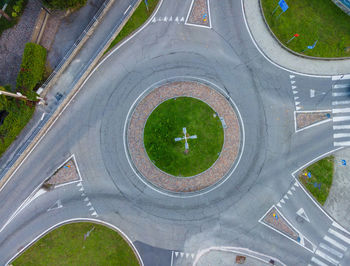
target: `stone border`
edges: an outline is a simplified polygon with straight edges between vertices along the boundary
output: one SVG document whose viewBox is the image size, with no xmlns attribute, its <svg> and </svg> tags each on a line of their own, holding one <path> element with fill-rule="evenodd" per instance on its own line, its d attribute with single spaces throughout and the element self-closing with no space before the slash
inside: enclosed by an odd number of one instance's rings
<svg viewBox="0 0 350 266">
<path fill-rule="evenodd" d="M 176 81 L 161 85 L 153 90 L 141 99 L 133 110 L 128 121 L 126 137 L 127 141 L 128 156 L 131 158 L 133 165 L 145 179 L 157 187 L 174 192 L 193 192 L 202 190 L 216 183 L 229 172 L 232 168 L 240 151 L 241 137 L 240 123 L 233 107 L 223 96 L 215 90 L 202 83 L 191 81 Z M 159 170 L 150 160 L 145 150 L 143 140 L 143 133 L 145 124 L 150 113 L 161 103 L 169 99 L 182 96 L 196 98 L 205 102 L 214 110 L 218 113 L 219 117 L 223 117 L 227 126 L 224 130 L 224 143 L 221 154 L 215 163 L 203 173 L 190 177 L 175 177 Z"/>
<path fill-rule="evenodd" d="M 332 111 L 330 110 L 317 110 L 313 111 L 294 111 L 295 131 L 296 132 L 302 131 L 302 130 L 328 122 L 332 120 Z M 327 117 L 327 114 L 329 114 L 329 117 Z"/>
<path fill-rule="evenodd" d="M 196 26 L 200 27 L 211 28 L 211 24 L 210 7 L 209 0 L 192 0 L 191 5 L 186 18 L 185 25 Z M 203 14 L 207 14 L 206 21 L 204 21 L 204 19 Z"/>
<path fill-rule="evenodd" d="M 317 57 L 301 54 L 292 50 L 283 44 L 276 36 L 270 27 L 266 19 L 263 9 L 262 4 L 262 0 L 256 0 L 260 2 L 259 3 L 260 11 L 264 22 L 267 28 L 270 33 L 280 46 L 289 52 L 297 56 L 309 59 L 312 59 L 322 61 L 344 60 L 349 60 L 350 58 L 350 57 Z M 245 0 L 243 1 L 248 1 L 246 0 Z M 251 0 L 247 0 L 249 1 Z"/>
</svg>

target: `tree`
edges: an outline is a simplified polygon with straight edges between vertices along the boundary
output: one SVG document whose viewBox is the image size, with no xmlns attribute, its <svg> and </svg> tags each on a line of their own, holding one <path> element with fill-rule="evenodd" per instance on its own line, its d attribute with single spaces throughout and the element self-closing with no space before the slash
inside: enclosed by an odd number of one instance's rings
<svg viewBox="0 0 350 266">
<path fill-rule="evenodd" d="M 67 9 L 81 7 L 85 5 L 87 1 L 88 0 L 44 0 L 44 1 L 47 5 L 49 7 L 53 9 Z"/>
</svg>

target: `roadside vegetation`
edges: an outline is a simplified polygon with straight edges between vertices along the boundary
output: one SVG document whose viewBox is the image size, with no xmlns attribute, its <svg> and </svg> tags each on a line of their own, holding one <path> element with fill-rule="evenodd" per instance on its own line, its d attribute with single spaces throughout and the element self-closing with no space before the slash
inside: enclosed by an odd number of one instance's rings
<svg viewBox="0 0 350 266">
<path fill-rule="evenodd" d="M 0 13 L 1 14 L 0 23 L 0 35 L 1 35 L 3 31 L 7 29 L 12 27 L 17 24 L 28 2 L 28 0 L 0 0 L 0 11 L 7 2 L 7 6 L 5 10 Z"/>
<path fill-rule="evenodd" d="M 147 9 L 144 1 L 142 1 L 128 21 L 117 36 L 112 42 L 111 44 L 105 52 L 106 53 L 117 44 L 122 40 L 133 32 L 141 26 L 150 16 L 157 5 L 159 1 L 160 0 L 148 0 L 148 11 Z"/>
<path fill-rule="evenodd" d="M 280 15 L 282 11 L 278 4 L 278 0 L 261 0 L 262 5 L 265 17 L 271 29 L 279 40 L 287 47 L 298 53 L 318 57 L 350 57 L 350 16 L 347 15 L 330 0 L 291 0 L 287 1 L 289 8 L 286 12 Z M 313 49 L 306 48 L 312 45 L 318 41 Z M 288 42 L 297 33 L 299 36 Z M 271 13 L 276 9 L 275 14 Z"/>
<path fill-rule="evenodd" d="M 27 43 L 24 52 L 22 60 L 21 68 L 18 75 L 16 88 L 15 92 L 10 86 L 4 86 L 0 87 L 0 90 L 2 90 L 14 93 L 18 92 L 28 97 L 29 101 L 6 96 L 0 94 L 0 154 L 1 156 L 17 137 L 33 116 L 35 110 L 36 94 L 34 90 L 39 82 L 41 81 L 43 76 L 46 57 L 46 50 L 39 45 L 31 43 Z"/>
<path fill-rule="evenodd" d="M 324 205 L 328 196 L 332 184 L 334 169 L 334 157 L 330 156 L 320 160 L 313 164 L 308 167 L 300 174 L 299 179 L 312 195 L 317 199 L 320 204 Z"/>
<path fill-rule="evenodd" d="M 74 9 L 79 8 L 87 4 L 87 0 L 43 0 L 43 3 L 48 7 L 52 9 L 58 9 L 62 10 L 69 9 Z"/>
<path fill-rule="evenodd" d="M 118 233 L 113 230 L 101 225 L 90 223 L 85 223 L 81 222 L 64 225 L 49 233 L 35 243 L 17 258 L 13 261 L 13 265 L 73 265 L 122 265 L 128 266 L 139 265 L 136 257 L 132 249 L 128 244 Z"/>
</svg>

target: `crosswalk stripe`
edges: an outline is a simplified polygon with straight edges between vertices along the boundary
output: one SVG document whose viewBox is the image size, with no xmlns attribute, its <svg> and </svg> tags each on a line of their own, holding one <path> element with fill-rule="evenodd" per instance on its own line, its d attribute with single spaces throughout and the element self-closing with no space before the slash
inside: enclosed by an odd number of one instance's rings
<svg viewBox="0 0 350 266">
<path fill-rule="evenodd" d="M 325 263 L 324 263 L 316 258 L 314 256 L 313 258 L 312 256 L 311 261 L 321 266 L 329 266 Z"/>
<path fill-rule="evenodd" d="M 349 232 L 336 222 L 334 221 L 333 220 L 332 226 L 344 232 L 345 233 L 350 235 L 350 232 Z"/>
<path fill-rule="evenodd" d="M 339 108 L 338 109 L 334 109 L 333 108 L 332 113 L 349 113 L 350 112 L 350 108 Z"/>
<path fill-rule="evenodd" d="M 334 230 L 330 228 L 328 231 L 330 233 L 337 237 L 348 244 L 350 244 L 350 238 L 349 238 Z"/>
<path fill-rule="evenodd" d="M 334 265 L 338 265 L 339 263 L 340 262 L 334 259 L 330 256 L 323 252 L 319 250 L 316 250 L 315 254 L 319 256 L 325 260 L 329 262 Z"/>
<path fill-rule="evenodd" d="M 335 89 L 349 88 L 350 86 L 349 84 L 336 84 L 332 86 L 334 90 Z"/>
<path fill-rule="evenodd" d="M 324 243 L 320 243 L 320 247 L 326 250 L 330 253 L 340 258 L 340 260 L 343 256 L 344 255 L 340 252 L 330 247 Z"/>
<path fill-rule="evenodd" d="M 338 117 L 333 117 L 333 122 L 337 122 L 348 121 L 350 120 L 350 116 L 336 116 Z"/>
<path fill-rule="evenodd" d="M 350 104 L 350 101 L 334 101 L 333 100 L 332 105 L 343 105 Z"/>
<path fill-rule="evenodd" d="M 335 92 L 331 94 L 333 95 L 331 96 L 335 97 L 346 96 L 350 96 L 350 92 Z"/>
<path fill-rule="evenodd" d="M 344 141 L 342 142 L 335 142 L 333 143 L 335 147 L 336 146 L 342 147 L 346 146 L 350 146 L 350 141 Z"/>
<path fill-rule="evenodd" d="M 346 129 L 350 129 L 350 125 L 335 125 L 334 127 L 333 125 L 333 130 L 339 130 Z"/>
<path fill-rule="evenodd" d="M 331 238 L 326 235 L 323 239 L 339 249 L 345 252 L 348 249 L 342 244 L 341 244 L 335 240 Z"/>
<path fill-rule="evenodd" d="M 341 138 L 350 137 L 350 133 L 337 133 L 332 135 L 334 136 L 332 137 L 337 138 Z"/>
</svg>

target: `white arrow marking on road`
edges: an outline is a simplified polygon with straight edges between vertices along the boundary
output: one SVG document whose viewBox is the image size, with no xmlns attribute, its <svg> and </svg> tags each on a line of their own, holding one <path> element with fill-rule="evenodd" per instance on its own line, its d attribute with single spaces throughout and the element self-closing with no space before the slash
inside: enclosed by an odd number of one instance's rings
<svg viewBox="0 0 350 266">
<path fill-rule="evenodd" d="M 179 18 L 177 17 L 176 16 L 175 20 L 178 24 L 179 22 Z"/>
<path fill-rule="evenodd" d="M 284 199 L 281 199 L 280 202 L 285 203 Z"/>
<path fill-rule="evenodd" d="M 296 100 L 295 105 L 299 105 L 301 103 L 297 101 Z"/>
<path fill-rule="evenodd" d="M 297 86 L 292 86 L 292 88 L 293 90 L 297 88 Z"/>
<path fill-rule="evenodd" d="M 293 91 L 293 94 L 297 94 L 299 92 L 297 91 Z"/>
<path fill-rule="evenodd" d="M 155 17 L 154 17 L 152 21 L 152 23 L 158 22 L 157 21 Z"/>
<path fill-rule="evenodd" d="M 88 210 L 90 211 L 94 211 L 94 208 L 92 207 Z"/>
<path fill-rule="evenodd" d="M 310 221 L 303 208 L 301 208 L 295 213 L 298 215 L 308 222 L 310 223 Z"/>
<path fill-rule="evenodd" d="M 295 191 L 296 190 L 294 186 L 293 187 L 292 185 L 291 190 Z"/>
<path fill-rule="evenodd" d="M 86 194 L 84 193 L 82 193 L 81 196 L 82 197 L 86 196 Z"/>
<path fill-rule="evenodd" d="M 277 203 L 277 206 L 281 208 L 282 208 L 280 203 Z"/>
<path fill-rule="evenodd" d="M 303 108 L 300 108 L 302 107 L 297 106 L 296 109 L 297 111 Z"/>
<path fill-rule="evenodd" d="M 297 181 L 296 183 L 295 181 L 294 186 L 299 187 L 299 185 Z"/>
<path fill-rule="evenodd" d="M 292 195 L 292 192 L 289 190 L 287 193 L 290 195 Z"/>
<path fill-rule="evenodd" d="M 168 21 L 168 18 L 165 16 L 163 21 L 166 22 Z"/>
<path fill-rule="evenodd" d="M 290 75 L 290 79 L 296 78 L 295 77 L 295 75 Z"/>
<path fill-rule="evenodd" d="M 294 84 L 296 82 L 293 80 L 292 79 L 291 84 Z"/>
<path fill-rule="evenodd" d="M 175 256 L 177 257 L 179 253 L 180 252 L 175 252 Z"/>
<path fill-rule="evenodd" d="M 297 96 L 293 98 L 295 99 L 293 100 L 296 100 L 300 98 Z"/>
<path fill-rule="evenodd" d="M 92 205 L 91 202 L 88 202 L 86 206 L 91 206 Z"/>
<path fill-rule="evenodd" d="M 57 200 L 54 205 L 50 207 L 47 211 L 49 211 L 57 209 L 64 207 L 63 206 L 61 202 L 61 200 Z"/>
<path fill-rule="evenodd" d="M 286 199 L 289 199 L 287 195 L 284 195 L 285 200 Z"/>
<path fill-rule="evenodd" d="M 82 185 L 82 183 L 80 181 L 77 185 L 77 187 L 83 186 Z"/>
<path fill-rule="evenodd" d="M 96 212 L 94 212 L 90 215 L 94 216 L 98 216 Z"/>
<path fill-rule="evenodd" d="M 85 201 L 89 201 L 89 198 L 87 197 L 83 200 Z"/>
<path fill-rule="evenodd" d="M 79 190 L 79 191 L 83 191 L 84 189 L 82 186 Z"/>
<path fill-rule="evenodd" d="M 184 17 L 181 17 L 181 20 L 179 21 L 184 22 Z"/>
</svg>

